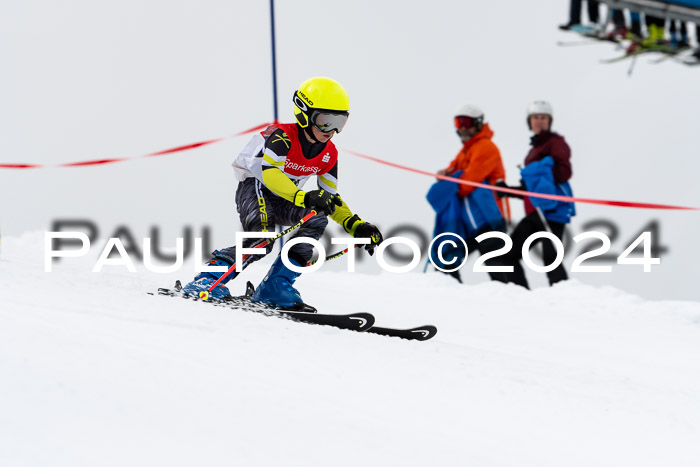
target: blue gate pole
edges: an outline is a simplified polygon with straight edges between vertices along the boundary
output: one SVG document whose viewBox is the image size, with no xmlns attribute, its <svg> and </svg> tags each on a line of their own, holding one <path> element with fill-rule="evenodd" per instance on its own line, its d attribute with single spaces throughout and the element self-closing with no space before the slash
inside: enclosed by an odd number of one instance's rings
<svg viewBox="0 0 700 467">
<path fill-rule="evenodd" d="M 274 122 L 277 123 L 278 121 L 278 109 L 277 94 L 276 61 L 275 27 L 274 12 L 274 0 L 270 0 L 270 8 L 271 30 L 271 38 L 272 60 L 272 74 L 273 94 L 274 116 Z"/>
<path fill-rule="evenodd" d="M 274 123 L 278 123 L 278 103 L 277 99 L 276 56 L 275 26 L 274 13 L 274 0 L 270 0 L 270 9 L 271 31 L 272 78 L 273 92 L 273 109 Z M 280 252 L 284 242 L 284 238 L 280 238 L 278 242 L 280 246 Z M 280 224 L 277 229 L 278 233 L 282 231 L 282 227 Z"/>
</svg>

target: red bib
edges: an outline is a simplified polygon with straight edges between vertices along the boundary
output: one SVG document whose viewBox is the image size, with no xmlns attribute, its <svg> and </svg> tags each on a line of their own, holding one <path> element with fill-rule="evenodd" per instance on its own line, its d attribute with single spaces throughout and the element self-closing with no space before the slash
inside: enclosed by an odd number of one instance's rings
<svg viewBox="0 0 700 467">
<path fill-rule="evenodd" d="M 276 129 L 280 129 L 285 132 L 290 141 L 290 148 L 282 171 L 287 174 L 296 177 L 304 177 L 312 175 L 321 175 L 330 171 L 337 164 L 338 153 L 337 149 L 331 141 L 328 141 L 323 151 L 317 156 L 311 159 L 307 159 L 303 154 L 299 138 L 304 136 L 299 135 L 297 124 L 279 124 L 269 126 L 261 135 L 267 139 Z"/>
</svg>

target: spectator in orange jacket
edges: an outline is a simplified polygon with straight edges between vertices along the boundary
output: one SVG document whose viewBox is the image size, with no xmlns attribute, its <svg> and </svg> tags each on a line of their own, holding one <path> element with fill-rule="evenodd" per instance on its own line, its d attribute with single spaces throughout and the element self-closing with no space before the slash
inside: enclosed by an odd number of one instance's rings
<svg viewBox="0 0 700 467">
<path fill-rule="evenodd" d="M 505 179 L 505 171 L 499 150 L 491 139 L 494 133 L 484 119 L 484 112 L 476 105 L 468 104 L 460 107 L 455 114 L 456 131 L 463 144 L 462 148 L 447 168 L 439 171 L 439 175 L 455 176 L 467 181 L 493 185 Z M 504 233 L 506 220 L 510 221 L 510 212 L 507 198 L 500 198 L 492 191 L 460 183 L 457 194 L 463 200 L 467 214 L 467 223 L 466 230 L 468 234 L 466 241 L 469 252 L 477 250 L 483 255 L 501 248 L 504 244 L 500 239 L 491 238 L 478 242 L 474 239 L 485 232 L 496 230 Z M 507 281 L 506 273 L 489 272 L 491 279 L 503 282 Z M 484 262 L 488 266 L 501 266 L 500 259 L 496 257 Z M 461 282 L 461 278 L 457 269 L 452 275 Z"/>
<path fill-rule="evenodd" d="M 477 106 L 470 104 L 466 104 L 457 109 L 455 120 L 456 131 L 463 144 L 462 148 L 447 168 L 439 171 L 439 175 L 451 175 L 459 171 L 463 171 L 459 178 L 468 181 L 492 184 L 505 180 L 505 170 L 498 147 L 492 142 L 493 132 L 490 128 L 489 124 L 484 122 L 484 112 Z M 510 212 L 507 200 L 497 197 L 494 191 L 494 197 L 503 217 L 510 222 Z M 466 197 L 474 191 L 475 187 L 468 185 L 460 184 L 458 194 L 462 197 Z"/>
</svg>

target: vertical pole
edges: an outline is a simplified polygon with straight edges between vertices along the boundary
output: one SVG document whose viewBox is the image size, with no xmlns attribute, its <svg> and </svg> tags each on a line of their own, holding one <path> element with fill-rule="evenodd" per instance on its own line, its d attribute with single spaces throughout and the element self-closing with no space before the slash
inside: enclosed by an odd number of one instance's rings
<svg viewBox="0 0 700 467">
<path fill-rule="evenodd" d="M 271 37 L 272 75 L 273 95 L 273 111 L 274 123 L 278 123 L 278 112 L 277 89 L 276 56 L 275 24 L 274 15 L 274 0 L 270 0 Z M 281 249 L 285 240 L 281 237 L 279 243 Z M 277 229 L 279 233 L 283 230 L 281 225 Z"/>
<path fill-rule="evenodd" d="M 277 90 L 276 65 L 276 55 L 275 32 L 274 7 L 274 0 L 270 0 L 270 8 L 271 30 L 271 37 L 272 59 L 272 76 L 273 92 L 274 114 L 274 122 L 277 123 L 278 121 L 278 113 Z"/>
</svg>

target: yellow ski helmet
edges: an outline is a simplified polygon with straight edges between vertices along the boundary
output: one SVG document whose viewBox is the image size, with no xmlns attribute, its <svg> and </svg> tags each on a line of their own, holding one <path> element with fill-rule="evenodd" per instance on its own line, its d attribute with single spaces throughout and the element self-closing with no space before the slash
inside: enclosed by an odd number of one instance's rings
<svg viewBox="0 0 700 467">
<path fill-rule="evenodd" d="M 295 107 L 295 116 L 298 123 L 302 128 L 306 128 L 311 124 L 317 127 L 320 131 L 325 132 L 335 131 L 339 133 L 343 128 L 349 115 L 349 96 L 343 87 L 335 80 L 325 77 L 313 77 L 303 82 L 294 93 L 293 100 Z"/>
</svg>

